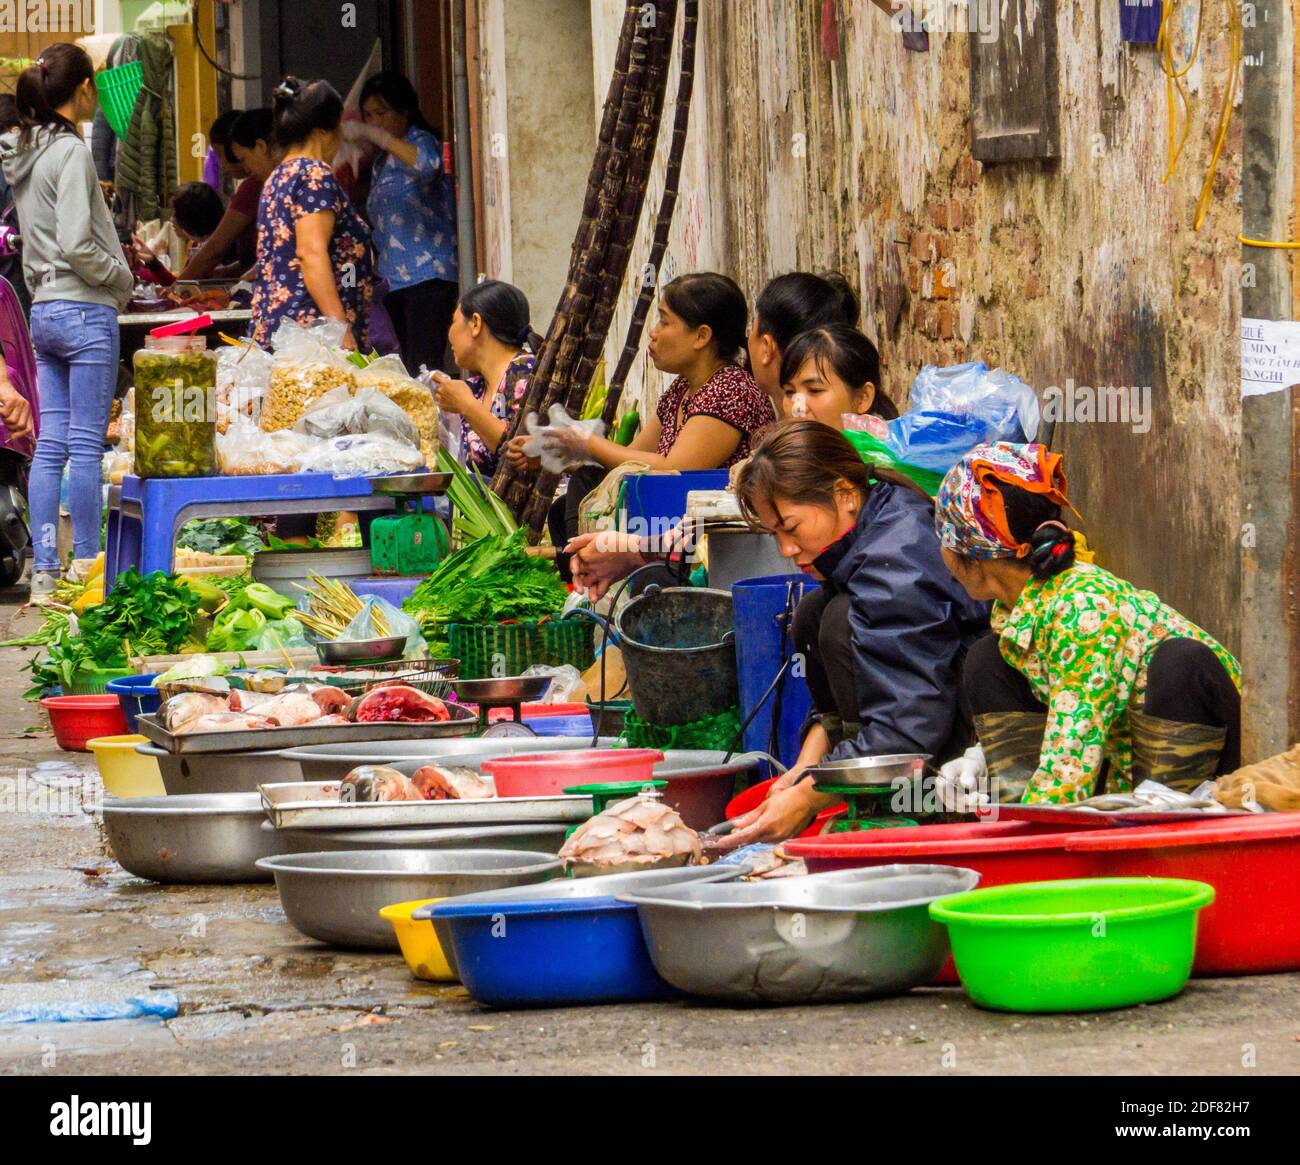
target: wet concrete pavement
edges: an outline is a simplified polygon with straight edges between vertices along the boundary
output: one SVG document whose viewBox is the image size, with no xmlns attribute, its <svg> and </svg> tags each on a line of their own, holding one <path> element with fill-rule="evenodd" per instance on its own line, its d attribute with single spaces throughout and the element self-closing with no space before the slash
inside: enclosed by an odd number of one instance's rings
<svg viewBox="0 0 1300 1165">
<path fill-rule="evenodd" d="M 0 1024 L 0 1072 L 24 1074 L 359 1073 L 908 1073 L 1289 1074 L 1300 1072 L 1300 975 L 1194 982 L 1181 997 L 1165 1004 L 1081 1017 L 1025 1017 L 981 1012 L 957 990 L 926 990 L 871 1004 L 744 1010 L 689 1003 L 505 1013 L 482 1010 L 460 988 L 413 981 L 400 957 L 340 952 L 303 938 L 286 922 L 273 886 L 161 887 L 127 874 L 111 859 L 94 813 L 98 780 L 90 756 L 59 752 L 37 706 L 20 701 L 29 650 L 0 648 L 0 1011 L 54 999 L 89 999 L 174 990 L 181 1003 L 177 1018 L 77 1023 Z M 37 618 L 18 612 L 19 592 L 0 593 L 0 639 L 32 630 Z"/>
</svg>

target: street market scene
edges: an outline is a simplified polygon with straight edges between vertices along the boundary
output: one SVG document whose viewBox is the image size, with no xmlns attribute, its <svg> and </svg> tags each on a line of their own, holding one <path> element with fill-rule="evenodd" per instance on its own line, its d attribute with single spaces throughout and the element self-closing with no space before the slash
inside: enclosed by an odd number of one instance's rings
<svg viewBox="0 0 1300 1165">
<path fill-rule="evenodd" d="M 97 0 L 0 14 L 0 1045 L 5 1075 L 871 1075 L 1108 1077 L 1106 1133 L 1127 1077 L 1234 1077 L 1211 1096 L 1242 1105 L 1241 1079 L 1300 1074 L 1300 419 L 1300 282 L 1292 281 L 1295 25 L 1290 2 L 833 0 Z M 1260 1113 L 1221 1107 L 1207 1136 L 1247 1137 Z"/>
</svg>

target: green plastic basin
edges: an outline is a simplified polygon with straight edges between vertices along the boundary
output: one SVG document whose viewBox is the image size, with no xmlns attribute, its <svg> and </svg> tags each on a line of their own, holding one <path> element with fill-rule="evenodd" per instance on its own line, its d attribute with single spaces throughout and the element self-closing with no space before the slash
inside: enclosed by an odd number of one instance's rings
<svg viewBox="0 0 1300 1165">
<path fill-rule="evenodd" d="M 1195 950 L 1197 912 L 1214 901 L 1214 888 L 1204 883 L 1182 879 L 1112 878 L 1022 883 L 971 891 L 931 903 L 930 916 L 947 925 L 958 974 L 972 1001 L 983 1008 L 1020 1012 L 1066 1012 L 1110 1009 L 1165 999 L 1180 992 L 1190 974 Z"/>
</svg>

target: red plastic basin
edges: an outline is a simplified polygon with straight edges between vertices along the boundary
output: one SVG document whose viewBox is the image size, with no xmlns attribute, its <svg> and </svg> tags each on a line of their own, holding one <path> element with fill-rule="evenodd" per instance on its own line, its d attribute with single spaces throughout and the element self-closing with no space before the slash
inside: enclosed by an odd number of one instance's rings
<svg viewBox="0 0 1300 1165">
<path fill-rule="evenodd" d="M 1215 902 L 1199 915 L 1194 975 L 1237 975 L 1300 970 L 1300 813 L 1270 813 L 1217 821 L 1148 826 L 1069 837 L 1066 851 L 1092 861 L 1099 876 L 1143 876 L 1193 878 L 1215 887 Z"/>
<path fill-rule="evenodd" d="M 1078 833 L 1037 831 L 1031 823 L 1018 821 L 991 821 L 933 826 L 920 826 L 801 838 L 785 843 L 784 850 L 792 857 L 803 857 L 810 873 L 870 866 L 915 862 L 949 865 L 975 870 L 981 875 L 980 888 L 1014 883 L 1088 877 L 1094 873 L 1091 855 L 1067 852 L 1066 841 Z M 954 986 L 959 982 L 951 957 L 933 983 Z"/>
<path fill-rule="evenodd" d="M 55 696 L 42 698 L 39 703 L 47 711 L 56 740 L 60 748 L 69 751 L 88 751 L 86 742 L 97 737 L 127 734 L 128 728 L 118 696 L 112 694 Z"/>
<path fill-rule="evenodd" d="M 566 786 L 582 784 L 647 780 L 652 779 L 654 765 L 664 759 L 664 753 L 654 749 L 594 749 L 590 750 L 560 750 L 552 753 L 522 754 L 493 758 L 483 762 L 482 769 L 493 776 L 498 797 L 562 795 Z"/>
</svg>

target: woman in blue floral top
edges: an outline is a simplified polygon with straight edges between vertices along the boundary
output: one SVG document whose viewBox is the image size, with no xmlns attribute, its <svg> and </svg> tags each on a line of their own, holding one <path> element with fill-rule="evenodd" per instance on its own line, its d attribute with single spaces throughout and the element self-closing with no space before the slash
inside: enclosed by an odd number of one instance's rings
<svg viewBox="0 0 1300 1165">
<path fill-rule="evenodd" d="M 381 151 L 374 166 L 366 208 L 374 232 L 379 272 L 390 287 L 384 303 L 394 324 L 403 361 L 414 376 L 423 365 L 431 370 L 444 366 L 449 324 L 458 294 L 454 196 L 450 179 L 443 167 L 442 142 L 421 113 L 415 88 L 404 75 L 392 71 L 378 73 L 365 82 L 359 98 L 363 121 L 344 122 L 345 137 L 369 141 Z"/>
<path fill-rule="evenodd" d="M 445 413 L 461 415 L 463 438 L 469 461 L 486 478 L 496 471 L 500 449 L 527 392 L 541 338 L 531 329 L 529 304 L 522 290 L 502 281 L 487 280 L 466 291 L 454 311 L 449 338 L 456 364 L 470 374 L 465 380 L 455 380 L 443 373 L 436 375 L 438 405 Z"/>
<path fill-rule="evenodd" d="M 284 157 L 264 185 L 259 208 L 256 280 L 252 303 L 253 339 L 265 348 L 282 320 L 291 319 L 304 324 L 322 317 L 345 321 L 348 327 L 343 346 L 354 348 L 367 346 L 369 309 L 373 292 L 373 267 L 369 229 L 333 176 L 330 163 L 341 143 L 342 100 L 326 81 L 304 83 L 289 77 L 274 91 L 275 137 L 284 148 Z"/>
</svg>

